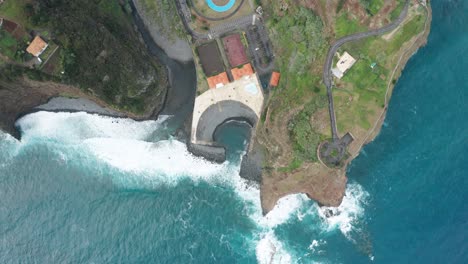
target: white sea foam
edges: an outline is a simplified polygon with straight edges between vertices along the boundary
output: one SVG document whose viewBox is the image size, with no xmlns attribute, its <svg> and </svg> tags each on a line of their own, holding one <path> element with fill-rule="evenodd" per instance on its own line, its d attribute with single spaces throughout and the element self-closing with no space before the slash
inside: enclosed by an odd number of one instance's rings
<svg viewBox="0 0 468 264">
<path fill-rule="evenodd" d="M 292 258 L 284 248 L 282 244 L 276 237 L 272 231 L 266 233 L 262 239 L 258 243 L 256 249 L 256 254 L 258 263 L 263 264 L 287 264 L 292 263 Z"/>
<path fill-rule="evenodd" d="M 256 238 L 253 242 L 259 263 L 292 263 L 292 258 L 278 239 L 274 236 L 274 230 L 295 215 L 300 222 L 307 215 L 318 215 L 323 219 L 325 230 L 331 230 L 337 227 L 346 235 L 352 228 L 353 223 L 363 212 L 362 206 L 368 195 L 358 184 L 350 184 L 342 204 L 337 208 L 320 208 L 316 206 L 312 206 L 304 210 L 305 202 L 309 200 L 304 194 L 298 194 L 290 195 L 280 199 L 274 209 L 264 217 L 261 212 L 260 193 L 258 186 L 249 184 L 239 176 L 240 165 L 227 162 L 220 164 L 212 163 L 192 155 L 187 149 L 185 144 L 173 139 L 150 142 L 145 141 L 155 132 L 160 131 L 162 120 L 138 122 L 127 119 L 105 117 L 83 113 L 59 113 L 39 112 L 24 117 L 18 122 L 24 134 L 24 139 L 47 138 L 74 145 L 80 150 L 85 151 L 110 165 L 123 171 L 131 171 L 131 177 L 143 177 L 137 180 L 165 183 L 177 183 L 182 177 L 189 177 L 194 180 L 200 180 L 222 184 L 233 187 L 239 195 L 248 205 L 244 208 L 258 227 Z M 325 210 L 330 210 L 335 214 L 330 217 L 325 217 Z M 318 246 L 312 242 L 312 249 Z"/>
<path fill-rule="evenodd" d="M 63 113 L 37 112 L 23 117 L 17 121 L 23 133 L 23 139 L 27 141 L 30 138 L 51 138 L 65 142 L 76 141 L 80 141 L 84 139 L 95 138 L 109 138 L 145 140 L 150 134 L 156 130 L 167 117 L 160 118 L 158 121 L 147 121 L 137 122 L 130 119 L 106 117 L 93 114 L 88 114 L 83 112 L 73 113 Z"/>
<path fill-rule="evenodd" d="M 89 149 L 93 153 L 100 159 L 118 168 L 126 171 L 143 172 L 157 172 L 169 175 L 179 175 L 184 174 L 193 177 L 201 177 L 219 173 L 225 166 L 212 163 L 200 158 L 194 156 L 189 153 L 184 143 L 174 140 L 165 140 L 154 143 L 130 139 L 106 139 L 101 138 L 97 139 L 88 139 L 83 142 Z"/>
<path fill-rule="evenodd" d="M 293 214 L 297 212 L 298 218 L 302 217 L 304 216 L 299 213 L 297 211 L 303 204 L 308 198 L 303 194 L 294 194 L 283 197 L 279 199 L 275 206 L 273 210 L 271 211 L 261 219 L 260 224 L 269 228 L 273 228 L 281 224 L 286 222 Z"/>
<path fill-rule="evenodd" d="M 338 227 L 344 235 L 349 238 L 349 232 L 353 229 L 353 225 L 363 216 L 364 210 L 364 206 L 367 202 L 369 195 L 362 187 L 362 186 L 356 183 L 348 184 L 342 203 L 339 207 L 323 207 L 319 208 L 317 205 L 319 215 L 324 221 L 327 230 L 330 231 Z"/>
</svg>

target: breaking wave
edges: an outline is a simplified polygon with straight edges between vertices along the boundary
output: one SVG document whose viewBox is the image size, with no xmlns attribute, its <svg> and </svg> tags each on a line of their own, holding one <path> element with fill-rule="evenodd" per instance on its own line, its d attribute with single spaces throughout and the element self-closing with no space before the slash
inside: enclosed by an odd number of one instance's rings
<svg viewBox="0 0 468 264">
<path fill-rule="evenodd" d="M 184 143 L 171 138 L 161 140 L 153 138 L 154 133 L 164 129 L 164 122 L 168 117 L 153 121 L 136 122 L 130 119 L 114 118 L 82 113 L 59 113 L 39 112 L 22 117 L 17 123 L 21 129 L 23 137 L 20 143 L 14 140 L 2 140 L 3 144 L 25 145 L 32 141 L 50 141 L 70 147 L 75 151 L 80 151 L 115 168 L 124 172 L 133 172 L 124 175 L 136 179 L 112 179 L 123 184 L 142 184 L 146 182 L 175 185 L 184 177 L 196 181 L 202 181 L 233 188 L 246 205 L 245 209 L 252 220 L 258 227 L 250 243 L 259 263 L 292 263 L 295 256 L 284 243 L 279 240 L 275 234 L 275 230 L 294 218 L 301 221 L 307 214 L 318 221 L 314 224 L 322 225 L 323 231 L 331 231 L 337 228 L 347 237 L 355 222 L 363 213 L 363 206 L 368 195 L 359 184 L 351 183 L 342 204 L 337 208 L 324 207 L 320 208 L 316 203 L 312 203 L 304 194 L 289 195 L 279 200 L 273 210 L 266 215 L 262 216 L 259 187 L 246 181 L 239 176 L 240 164 L 226 161 L 222 164 L 213 163 L 192 155 Z M 308 250 L 314 252 L 318 245 L 318 240 L 313 240 Z M 59 156 L 66 161 L 68 153 L 62 149 Z M 320 241 L 321 245 L 327 241 Z"/>
<path fill-rule="evenodd" d="M 368 192 L 363 189 L 362 186 L 356 183 L 349 183 L 347 187 L 343 200 L 339 207 L 318 207 L 317 205 L 319 215 L 323 221 L 325 225 L 326 230 L 330 231 L 337 228 L 350 240 L 350 233 L 355 225 L 357 221 L 363 217 L 364 213 L 364 207 L 367 203 L 368 198 L 369 196 Z"/>
</svg>

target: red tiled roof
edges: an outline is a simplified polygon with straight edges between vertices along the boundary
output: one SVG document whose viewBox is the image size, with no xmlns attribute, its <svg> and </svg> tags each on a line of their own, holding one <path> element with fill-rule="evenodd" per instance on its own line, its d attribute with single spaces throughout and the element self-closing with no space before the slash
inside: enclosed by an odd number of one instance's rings
<svg viewBox="0 0 468 264">
<path fill-rule="evenodd" d="M 235 68 L 231 69 L 231 72 L 235 81 L 243 77 L 244 76 L 249 76 L 253 74 L 254 72 L 252 67 L 250 63 L 244 65 L 240 68 Z"/>
<path fill-rule="evenodd" d="M 217 84 L 221 84 L 225 85 L 229 83 L 229 80 L 226 72 L 223 72 L 219 74 L 211 77 L 208 77 L 207 80 L 209 87 L 209 88 L 213 89 L 217 87 L 216 86 Z"/>
<path fill-rule="evenodd" d="M 47 44 L 43 39 L 38 36 L 37 35 L 28 47 L 27 47 L 26 51 L 36 57 L 40 55 L 44 50 L 47 46 Z"/>
<path fill-rule="evenodd" d="M 280 78 L 280 73 L 278 72 L 273 72 L 270 80 L 270 86 L 274 86 L 274 87 L 278 86 Z"/>
</svg>

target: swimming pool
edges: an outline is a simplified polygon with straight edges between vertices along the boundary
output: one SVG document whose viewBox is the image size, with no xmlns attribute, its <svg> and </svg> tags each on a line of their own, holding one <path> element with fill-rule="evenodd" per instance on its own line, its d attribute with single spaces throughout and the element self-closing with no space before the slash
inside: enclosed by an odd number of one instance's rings
<svg viewBox="0 0 468 264">
<path fill-rule="evenodd" d="M 216 5 L 213 1 L 214 0 L 206 0 L 206 2 L 211 9 L 217 12 L 225 12 L 232 8 L 234 5 L 236 1 L 237 0 L 228 0 L 230 1 L 226 4 L 221 6 L 220 5 Z"/>
<path fill-rule="evenodd" d="M 258 92 L 258 90 L 255 84 L 251 83 L 249 84 L 247 84 L 244 88 L 246 91 L 254 95 L 256 95 Z"/>
</svg>

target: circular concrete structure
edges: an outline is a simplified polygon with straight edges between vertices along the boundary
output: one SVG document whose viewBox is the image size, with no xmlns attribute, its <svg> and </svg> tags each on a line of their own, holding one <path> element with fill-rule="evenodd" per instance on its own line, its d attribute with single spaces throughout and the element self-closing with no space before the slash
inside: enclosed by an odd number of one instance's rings
<svg viewBox="0 0 468 264">
<path fill-rule="evenodd" d="M 206 0 L 207 5 L 213 10 L 220 13 L 228 11 L 235 5 L 236 1 L 237 0 L 230 0 L 224 5 L 218 5 L 213 2 L 213 0 Z"/>
<path fill-rule="evenodd" d="M 198 16 L 211 21 L 221 21 L 229 18 L 235 15 L 243 5 L 245 0 L 229 0 L 228 4 L 222 5 L 218 5 L 213 2 L 213 0 L 205 0 L 206 5 L 212 10 L 221 14 L 226 14 L 220 17 L 212 17 L 202 11 L 204 10 L 198 9 L 202 7 L 196 7 L 198 6 L 194 4 L 195 0 L 189 0 L 191 8 Z M 237 5 L 238 1 L 240 3 Z M 225 10 L 226 11 L 221 11 L 221 10 Z"/>
<path fill-rule="evenodd" d="M 235 120 L 243 121 L 247 122 L 250 126 L 254 127 L 258 120 L 257 115 L 251 108 L 244 104 L 237 101 L 229 100 L 227 101 L 221 101 L 217 103 L 212 105 L 206 109 L 200 117 L 197 128 L 196 133 L 196 137 L 198 141 L 205 142 L 213 142 L 214 138 L 213 137 L 217 128 L 221 125 L 228 121 Z"/>
</svg>

